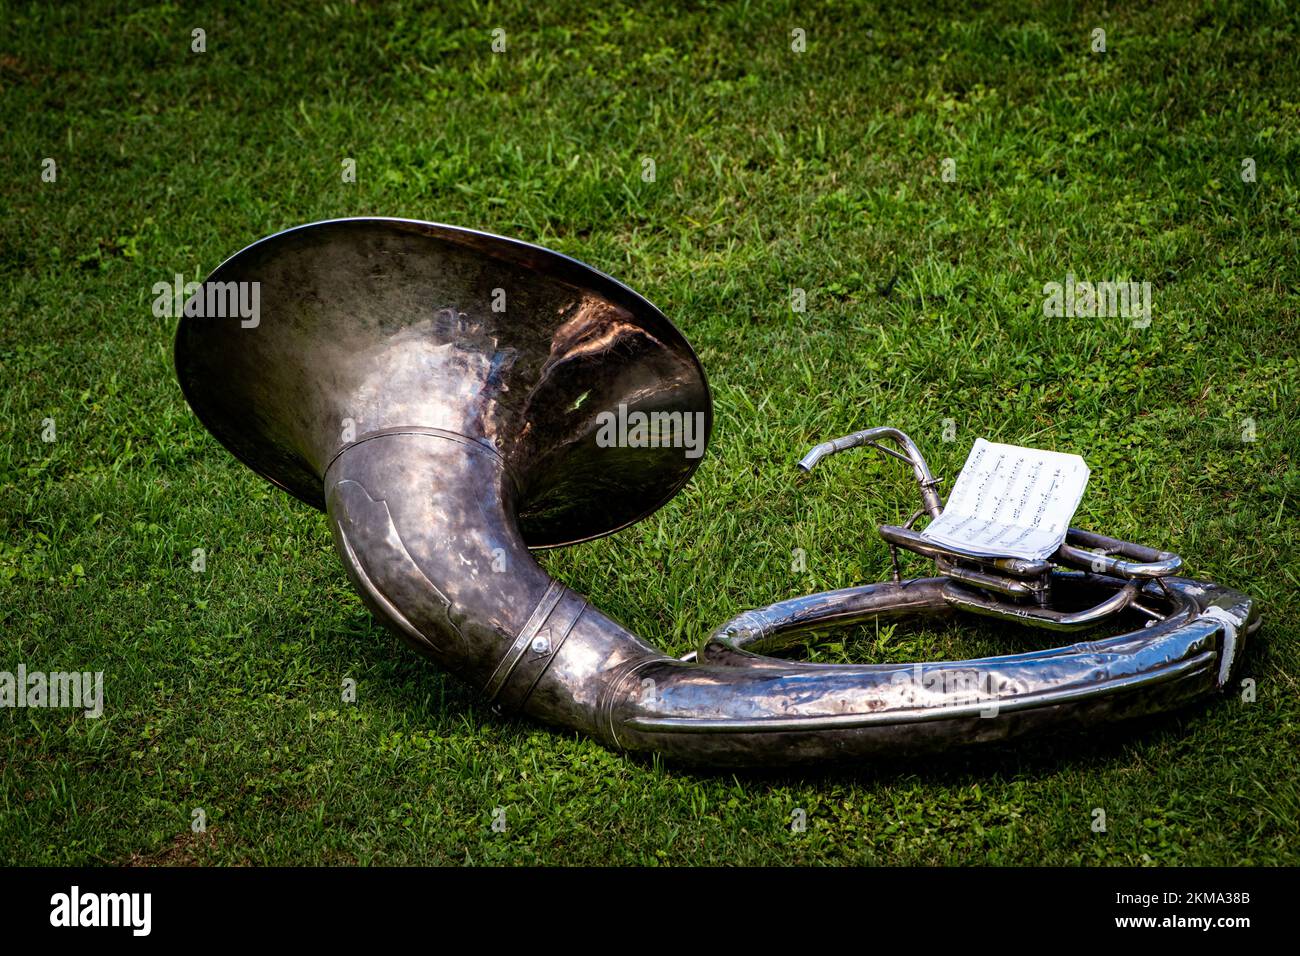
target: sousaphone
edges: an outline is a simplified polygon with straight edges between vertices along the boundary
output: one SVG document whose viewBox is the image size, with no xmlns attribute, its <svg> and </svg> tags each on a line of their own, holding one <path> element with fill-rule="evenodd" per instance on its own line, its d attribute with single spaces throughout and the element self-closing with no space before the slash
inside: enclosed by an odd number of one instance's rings
<svg viewBox="0 0 1300 956">
<path fill-rule="evenodd" d="M 714 766 L 774 766 L 942 749 L 1061 727 L 1088 727 L 1173 708 L 1226 687 L 1259 616 L 1248 597 L 1215 584 L 1176 577 L 1178 556 L 1076 530 L 1051 560 L 973 559 L 939 547 L 916 533 L 915 520 L 942 512 L 937 484 L 912 440 L 893 428 L 870 429 L 813 448 L 802 467 L 855 445 L 877 448 L 909 465 L 920 487 L 923 508 L 905 526 L 880 528 L 892 550 L 907 548 L 935 561 L 935 576 L 874 583 L 782 602 L 726 621 L 687 659 L 669 658 L 542 570 L 530 551 L 609 535 L 652 513 L 681 489 L 699 464 L 713 419 L 704 370 L 684 337 L 656 307 L 619 282 L 566 256 L 508 238 L 427 222 L 366 217 L 309 224 L 257 241 L 216 268 L 179 323 L 175 357 L 181 388 L 199 419 L 236 457 L 272 483 L 327 514 L 345 570 L 376 617 L 416 649 L 480 690 L 498 708 L 580 731 L 612 747 Z M 866 665 L 815 664 L 776 657 L 814 630 L 904 616 L 940 618 L 967 612 L 1065 632 L 1110 622 L 1119 633 L 1037 651 L 969 661 Z M 210 307 L 247 290 L 255 312 Z"/>
</svg>

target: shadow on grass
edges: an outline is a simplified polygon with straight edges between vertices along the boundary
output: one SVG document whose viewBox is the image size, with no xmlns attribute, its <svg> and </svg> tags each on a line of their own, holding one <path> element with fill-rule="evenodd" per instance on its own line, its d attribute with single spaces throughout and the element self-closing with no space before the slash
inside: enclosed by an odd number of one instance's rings
<svg viewBox="0 0 1300 956">
<path fill-rule="evenodd" d="M 912 779 L 935 785 L 959 786 L 999 779 L 1022 778 L 1043 779 L 1068 771 L 1096 769 L 1123 759 L 1133 747 L 1154 748 L 1186 738 L 1199 718 L 1213 719 L 1226 701 L 1217 698 L 1164 713 L 1130 718 L 1117 723 L 1085 728 L 1072 728 L 940 752 L 905 754 L 888 758 L 865 758 L 800 768 L 743 769 L 698 767 L 647 754 L 618 752 L 619 758 L 640 769 L 693 778 L 702 782 L 734 779 L 755 787 L 782 787 L 813 783 L 876 783 Z M 391 710 L 415 709 L 434 714 L 439 722 L 451 721 L 498 733 L 506 746 L 523 743 L 540 728 L 556 736 L 603 748 L 601 743 L 570 730 L 551 727 L 526 717 L 495 715 L 471 687 L 430 662 L 410 653 L 393 637 L 390 647 L 378 640 L 370 657 L 373 664 L 371 692 Z M 361 635 L 351 632 L 334 635 L 340 640 L 356 641 Z M 1248 653 L 1248 663 L 1260 667 L 1260 652 Z"/>
</svg>

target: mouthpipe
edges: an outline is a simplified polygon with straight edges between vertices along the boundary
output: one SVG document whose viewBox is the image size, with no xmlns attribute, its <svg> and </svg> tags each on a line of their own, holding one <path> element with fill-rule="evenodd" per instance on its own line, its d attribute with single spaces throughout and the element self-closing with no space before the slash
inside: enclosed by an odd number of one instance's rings
<svg viewBox="0 0 1300 956">
<path fill-rule="evenodd" d="M 869 586 L 801 599 L 744 617 L 706 643 L 694 664 L 668 657 L 544 572 L 523 541 L 514 510 L 519 491 L 506 463 L 485 442 L 435 429 L 399 429 L 346 446 L 325 471 L 325 501 L 337 548 L 353 582 L 375 615 L 410 645 L 482 691 L 495 707 L 572 729 L 628 752 L 657 752 L 674 761 L 720 767 L 767 767 L 936 750 L 1011 736 L 1080 717 L 1091 706 L 1110 718 L 1202 694 L 1214 668 L 1214 632 L 1190 627 L 1187 609 L 1141 632 L 1100 643 L 1085 655 L 1072 648 L 976 661 L 862 666 L 799 664 L 753 654 L 832 614 L 838 624 L 887 614 L 951 614 L 942 578 Z M 1145 694 L 1072 701 L 1093 689 L 1103 671 L 1119 686 L 1135 674 L 1163 686 Z"/>
<path fill-rule="evenodd" d="M 821 460 L 836 450 L 832 442 L 824 442 L 812 447 L 796 465 L 803 473 L 810 473 Z"/>
<path fill-rule="evenodd" d="M 816 445 L 808 451 L 798 463 L 799 470 L 808 474 L 822 459 L 839 452 L 864 445 L 869 445 L 910 465 L 921 492 L 925 510 L 933 518 L 941 514 L 942 504 L 936 490 L 937 484 L 923 456 L 911 438 L 900 430 L 887 426 L 881 426 L 858 431 L 842 437 Z M 881 439 L 887 439 L 900 447 L 901 453 L 874 444 Z"/>
</svg>

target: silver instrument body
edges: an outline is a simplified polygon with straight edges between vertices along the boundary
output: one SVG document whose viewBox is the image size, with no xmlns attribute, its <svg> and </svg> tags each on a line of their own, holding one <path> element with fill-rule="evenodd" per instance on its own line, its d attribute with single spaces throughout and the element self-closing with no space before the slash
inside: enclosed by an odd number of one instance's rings
<svg viewBox="0 0 1300 956">
<path fill-rule="evenodd" d="M 908 463 L 920 485 L 923 507 L 907 526 L 880 528 L 888 543 L 934 559 L 936 576 L 871 584 L 791 600 L 743 613 L 716 629 L 695 655 L 676 660 L 630 632 L 542 569 L 530 551 L 608 535 L 653 512 L 682 488 L 701 459 L 670 443 L 636 447 L 598 441 L 603 414 L 621 408 L 711 429 L 712 403 L 702 367 L 685 339 L 652 304 L 611 278 L 562 255 L 523 242 L 438 224 L 394 219 L 352 219 L 310 224 L 257 241 L 218 267 L 206 283 L 259 283 L 260 319 L 187 314 L 178 328 L 175 365 L 184 393 L 200 420 L 232 453 L 269 480 L 327 514 L 347 574 L 376 617 L 416 649 L 482 691 L 495 706 L 589 735 L 617 749 L 710 766 L 766 767 L 940 750 L 1062 727 L 1087 727 L 1171 709 L 1224 688 L 1259 615 L 1248 597 L 1215 584 L 1176 577 L 1177 556 L 1076 530 L 1050 562 L 975 561 L 935 547 L 910 526 L 942 509 L 937 484 L 913 442 L 896 429 L 871 429 L 813 448 L 803 467 L 850 447 L 873 446 Z M 943 618 L 970 612 L 1062 632 L 1137 617 L 1134 630 L 1050 649 L 970 661 L 875 665 L 814 664 L 775 657 L 814 630 L 908 616 Z"/>
</svg>

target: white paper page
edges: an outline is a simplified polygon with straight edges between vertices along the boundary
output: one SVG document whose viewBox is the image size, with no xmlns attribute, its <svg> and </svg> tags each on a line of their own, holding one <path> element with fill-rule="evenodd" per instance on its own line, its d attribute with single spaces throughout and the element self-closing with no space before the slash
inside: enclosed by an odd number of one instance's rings
<svg viewBox="0 0 1300 956">
<path fill-rule="evenodd" d="M 1091 474 L 1082 456 L 1021 447 L 977 439 L 941 515 L 922 532 L 922 536 L 952 549 L 974 555 L 1036 559 L 1048 557 L 1062 544 Z"/>
</svg>

